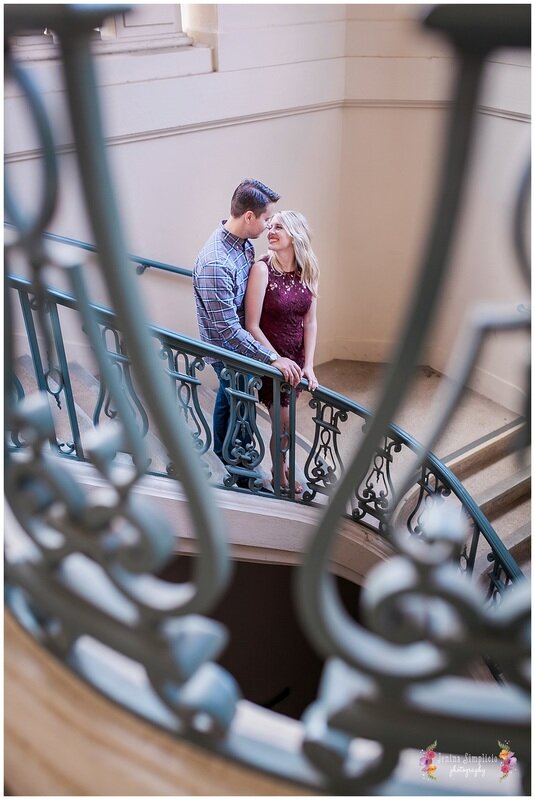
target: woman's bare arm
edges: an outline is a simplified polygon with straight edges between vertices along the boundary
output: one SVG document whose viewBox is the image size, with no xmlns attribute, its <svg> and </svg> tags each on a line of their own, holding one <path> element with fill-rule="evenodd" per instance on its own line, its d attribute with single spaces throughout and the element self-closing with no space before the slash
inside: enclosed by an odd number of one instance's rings
<svg viewBox="0 0 535 800">
<path fill-rule="evenodd" d="M 260 321 L 265 294 L 268 282 L 268 270 L 265 262 L 260 261 L 255 263 L 251 269 L 249 275 L 245 297 L 245 328 L 256 340 L 270 349 L 275 352 L 277 352 L 263 332 L 260 327 Z"/>
<path fill-rule="evenodd" d="M 317 335 L 317 298 L 313 297 L 310 307 L 303 320 L 304 330 L 304 346 L 305 360 L 303 370 L 303 377 L 309 380 L 309 389 L 312 391 L 317 388 L 318 382 L 313 369 Z"/>
</svg>

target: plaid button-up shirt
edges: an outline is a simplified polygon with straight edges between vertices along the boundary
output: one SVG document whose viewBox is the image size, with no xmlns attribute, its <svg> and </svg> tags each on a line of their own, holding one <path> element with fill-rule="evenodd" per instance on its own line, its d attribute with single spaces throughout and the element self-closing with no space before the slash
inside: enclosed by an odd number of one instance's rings
<svg viewBox="0 0 535 800">
<path fill-rule="evenodd" d="M 242 239 L 227 231 L 223 221 L 208 240 L 197 257 L 193 273 L 193 283 L 199 329 L 201 340 L 264 362 L 270 362 L 270 351 L 258 342 L 244 328 L 244 298 L 249 273 L 255 259 L 253 246 L 248 239 Z M 208 358 L 206 360 L 212 362 L 217 359 Z"/>
</svg>

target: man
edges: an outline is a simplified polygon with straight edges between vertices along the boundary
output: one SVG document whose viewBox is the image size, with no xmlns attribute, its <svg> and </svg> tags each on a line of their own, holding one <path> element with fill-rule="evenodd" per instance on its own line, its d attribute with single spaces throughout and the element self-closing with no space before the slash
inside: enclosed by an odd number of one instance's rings
<svg viewBox="0 0 535 800">
<path fill-rule="evenodd" d="M 244 329 L 244 298 L 249 273 L 255 259 L 254 248 L 250 240 L 258 238 L 266 229 L 279 195 L 258 180 L 242 180 L 232 196 L 230 218 L 219 225 L 202 249 L 197 258 L 193 274 L 193 283 L 200 336 L 203 341 L 261 361 L 280 369 L 287 381 L 295 385 L 301 378 L 301 370 L 295 362 L 269 350 Z M 213 423 L 214 437 L 214 452 L 223 461 L 223 445 L 230 417 L 230 406 L 226 388 L 229 384 L 220 378 L 223 362 L 206 358 L 211 362 L 220 382 L 214 409 Z"/>
</svg>

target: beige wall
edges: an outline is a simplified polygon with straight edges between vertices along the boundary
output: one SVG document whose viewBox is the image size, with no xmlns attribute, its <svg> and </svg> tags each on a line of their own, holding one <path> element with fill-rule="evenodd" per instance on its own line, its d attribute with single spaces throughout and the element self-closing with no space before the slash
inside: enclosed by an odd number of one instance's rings
<svg viewBox="0 0 535 800">
<path fill-rule="evenodd" d="M 338 358 L 387 360 L 411 289 L 428 222 L 454 66 L 449 48 L 434 35 L 424 33 L 415 21 L 424 7 L 411 5 L 225 5 L 186 5 L 182 25 L 198 44 L 194 47 L 99 56 L 97 64 L 109 154 L 130 252 L 191 268 L 199 248 L 228 209 L 231 191 L 243 177 L 257 176 L 282 193 L 280 206 L 301 209 L 311 223 L 322 271 L 317 362 Z M 443 370 L 451 340 L 468 308 L 475 301 L 517 296 L 520 290 L 503 221 L 529 141 L 529 62 L 522 55 L 507 53 L 493 59 L 480 117 L 481 137 L 454 262 L 455 279 L 446 298 L 446 310 L 428 348 L 425 360 Z M 66 235 L 90 239 L 78 189 L 74 186 L 75 166 L 57 62 L 50 60 L 28 64 L 41 83 L 61 148 L 60 163 L 65 179 L 57 215 L 49 228 Z M 150 314 L 161 325 L 196 335 L 196 322 L 189 281 L 150 271 L 139 279 Z M 8 86 L 6 97 L 8 168 L 29 200 L 39 164 L 17 90 Z M 508 406 L 520 409 L 519 357 L 508 346 L 498 345 L 489 351 L 473 382 L 478 389 Z M 94 283 L 95 299 L 105 300 L 104 290 Z M 257 253 L 265 251 L 265 237 L 257 242 Z"/>
<path fill-rule="evenodd" d="M 446 365 L 450 342 L 454 341 L 460 327 L 466 325 L 474 299 L 483 304 L 509 303 L 513 308 L 520 302 L 529 303 L 529 292 L 520 274 L 512 249 L 512 218 L 517 189 L 530 151 L 530 77 L 529 60 L 518 53 L 505 52 L 498 55 L 499 60 L 488 64 L 478 124 L 477 148 L 474 155 L 469 183 L 459 227 L 458 243 L 454 254 L 452 278 L 445 298 L 438 333 L 432 346 L 430 358 L 437 369 L 443 370 Z M 472 380 L 472 387 L 512 409 L 520 410 L 524 392 L 518 389 L 525 386 L 527 362 L 529 358 L 526 334 L 510 334 L 490 335 Z"/>
</svg>

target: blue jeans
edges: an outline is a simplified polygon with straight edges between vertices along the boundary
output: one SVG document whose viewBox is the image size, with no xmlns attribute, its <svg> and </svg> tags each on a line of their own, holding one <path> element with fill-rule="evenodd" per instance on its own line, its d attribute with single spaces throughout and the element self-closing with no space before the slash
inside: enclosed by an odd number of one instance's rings
<svg viewBox="0 0 535 800">
<path fill-rule="evenodd" d="M 231 412 L 230 400 L 226 390 L 229 386 L 229 381 L 221 378 L 221 372 L 224 367 L 223 362 L 214 362 L 212 366 L 219 380 L 219 387 L 214 407 L 213 418 L 214 452 L 223 463 L 226 463 L 223 454 L 223 447 L 229 424 Z M 245 448 L 251 441 L 249 436 L 245 436 L 242 443 Z"/>
<path fill-rule="evenodd" d="M 224 366 L 222 362 L 214 362 L 212 365 L 219 380 L 219 387 L 214 407 L 213 418 L 214 452 L 219 459 L 224 462 L 223 455 L 223 444 L 227 432 L 230 415 L 230 404 L 226 389 L 229 385 L 229 382 L 221 378 L 220 374 Z"/>
</svg>

